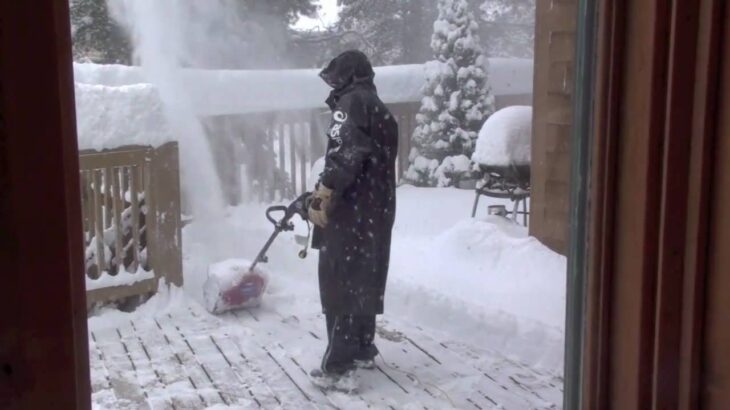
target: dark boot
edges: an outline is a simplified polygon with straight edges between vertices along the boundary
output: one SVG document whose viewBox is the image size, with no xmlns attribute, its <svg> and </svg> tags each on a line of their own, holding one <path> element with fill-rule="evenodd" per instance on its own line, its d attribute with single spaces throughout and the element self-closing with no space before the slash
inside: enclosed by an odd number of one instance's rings
<svg viewBox="0 0 730 410">
<path fill-rule="evenodd" d="M 375 367 L 374 360 L 380 352 L 374 344 L 374 339 L 376 322 L 375 315 L 356 316 L 359 340 L 359 348 L 357 353 L 355 356 L 355 363 L 357 367 L 371 369 Z"/>
<path fill-rule="evenodd" d="M 331 375 L 342 375 L 355 368 L 354 360 L 360 349 L 359 340 L 357 336 L 354 317 L 351 315 L 343 315 L 339 316 L 327 315 L 326 317 L 328 332 L 328 346 L 323 358 L 321 366 L 321 370 L 324 374 Z"/>
</svg>

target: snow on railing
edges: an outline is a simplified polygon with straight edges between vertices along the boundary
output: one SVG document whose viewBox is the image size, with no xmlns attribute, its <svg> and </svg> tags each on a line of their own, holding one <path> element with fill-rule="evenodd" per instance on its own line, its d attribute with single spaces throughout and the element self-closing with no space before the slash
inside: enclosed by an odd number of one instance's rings
<svg viewBox="0 0 730 410">
<path fill-rule="evenodd" d="M 319 69 L 261 70 L 211 70 L 185 69 L 180 74 L 193 106 L 193 111 L 200 117 L 315 109 L 326 109 L 325 100 L 329 92 L 327 85 L 318 77 Z M 424 85 L 426 72 L 422 64 L 374 67 L 375 81 L 381 99 L 387 104 L 414 103 L 422 99 L 421 89 Z M 533 61 L 529 59 L 501 58 L 486 59 L 489 80 L 492 92 L 496 97 L 532 94 L 533 71 Z M 150 82 L 141 68 L 115 65 L 75 64 L 74 69 L 76 83 L 100 85 L 111 87 L 121 87 Z M 123 99 L 128 98 L 122 91 L 111 97 Z M 89 93 L 106 91 L 90 89 Z M 89 96 L 88 101 L 93 102 L 93 96 Z"/>
<path fill-rule="evenodd" d="M 80 180 L 85 251 L 85 273 L 88 303 L 118 299 L 129 296 L 156 291 L 158 279 L 165 277 L 170 282 L 181 285 L 180 209 L 177 143 L 168 143 L 156 149 L 149 147 L 126 147 L 98 152 L 82 151 L 80 157 Z M 172 215 L 177 217 L 160 217 L 164 215 Z"/>
</svg>

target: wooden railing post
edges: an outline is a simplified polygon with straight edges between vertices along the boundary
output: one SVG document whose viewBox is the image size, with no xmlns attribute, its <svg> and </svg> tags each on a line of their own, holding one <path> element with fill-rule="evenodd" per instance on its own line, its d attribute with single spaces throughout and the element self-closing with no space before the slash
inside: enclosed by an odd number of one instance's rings
<svg viewBox="0 0 730 410">
<path fill-rule="evenodd" d="M 148 242 L 152 247 L 150 251 L 151 264 L 154 268 L 156 277 L 165 277 L 167 282 L 181 287 L 183 283 L 182 270 L 182 252 L 180 196 L 179 161 L 178 143 L 170 142 L 154 150 L 150 168 L 150 180 L 151 196 L 147 202 L 148 210 Z"/>
</svg>

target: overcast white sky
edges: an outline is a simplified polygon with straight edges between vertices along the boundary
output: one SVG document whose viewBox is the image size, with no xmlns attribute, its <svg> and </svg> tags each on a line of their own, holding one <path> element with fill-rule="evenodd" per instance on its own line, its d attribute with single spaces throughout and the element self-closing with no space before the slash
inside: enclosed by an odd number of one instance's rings
<svg viewBox="0 0 730 410">
<path fill-rule="evenodd" d="M 298 29 L 307 30 L 322 28 L 332 25 L 336 21 L 338 16 L 337 9 L 337 0 L 318 0 L 316 3 L 320 4 L 319 18 L 310 18 L 304 17 L 300 19 L 294 27 Z"/>
</svg>

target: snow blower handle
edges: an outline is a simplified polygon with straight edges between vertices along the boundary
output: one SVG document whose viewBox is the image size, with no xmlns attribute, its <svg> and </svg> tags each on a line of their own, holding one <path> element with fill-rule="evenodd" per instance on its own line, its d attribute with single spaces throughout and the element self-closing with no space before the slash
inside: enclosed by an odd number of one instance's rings
<svg viewBox="0 0 730 410">
<path fill-rule="evenodd" d="M 295 215 L 298 215 L 307 222 L 309 232 L 308 210 L 311 194 L 309 191 L 300 196 L 288 206 L 280 205 L 268 207 L 265 213 L 266 217 L 275 227 L 274 231 L 251 265 L 248 271 L 253 271 L 258 263 L 267 263 L 269 258 L 265 255 L 275 239 L 281 232 L 294 230 L 294 226 L 290 219 Z M 281 219 L 277 220 L 271 215 L 277 212 L 283 212 Z M 302 258 L 306 257 L 307 251 L 307 247 L 298 255 Z"/>
<path fill-rule="evenodd" d="M 288 231 L 293 230 L 293 225 L 290 221 L 294 215 L 299 215 L 304 221 L 308 221 L 308 210 L 311 200 L 312 192 L 306 192 L 295 199 L 289 206 L 280 205 L 268 207 L 266 211 L 266 218 L 276 227 L 277 227 L 283 231 Z M 275 212 L 284 212 L 283 217 L 277 221 L 271 214 Z"/>
<path fill-rule="evenodd" d="M 276 228 L 285 231 L 290 229 L 286 229 L 290 226 L 290 220 L 293 215 L 289 215 L 288 211 L 289 207 L 281 205 L 268 207 L 266 213 L 266 217 Z M 284 216 L 278 221 L 271 215 L 276 212 L 284 212 Z"/>
<path fill-rule="evenodd" d="M 309 206 L 311 202 L 312 192 L 305 192 L 289 205 L 288 212 L 299 215 L 304 221 L 309 221 L 308 210 Z"/>
</svg>

